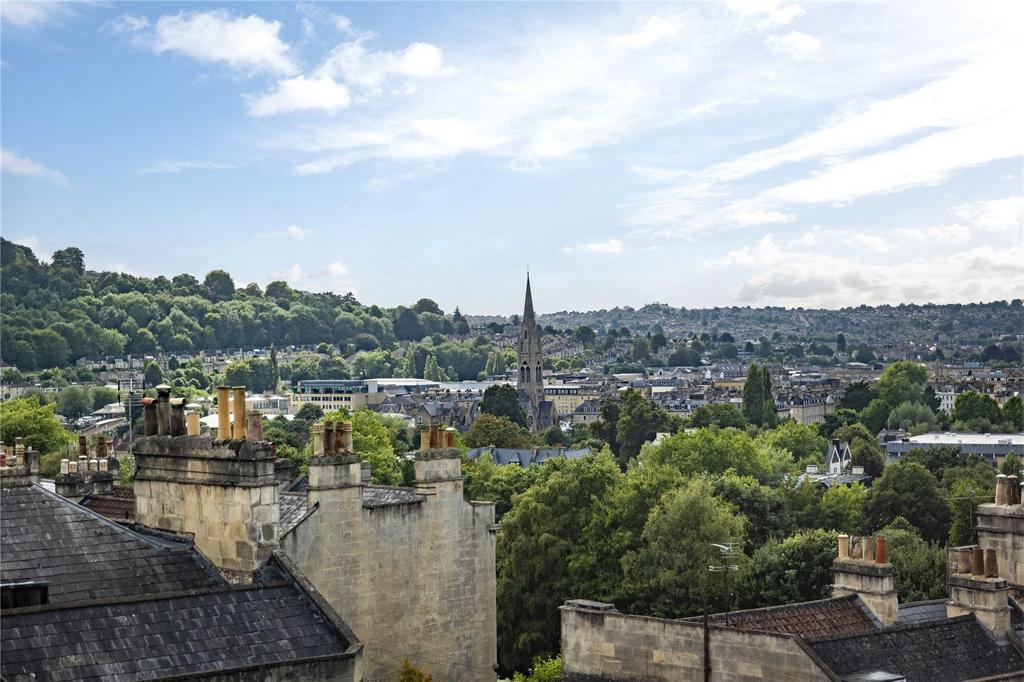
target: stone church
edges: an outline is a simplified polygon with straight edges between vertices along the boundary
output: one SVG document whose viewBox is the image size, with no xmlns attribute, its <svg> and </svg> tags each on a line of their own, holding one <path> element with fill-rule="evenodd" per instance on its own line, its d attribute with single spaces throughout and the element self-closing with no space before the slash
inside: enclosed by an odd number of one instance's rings
<svg viewBox="0 0 1024 682">
<path fill-rule="evenodd" d="M 518 376 L 517 387 L 521 403 L 527 415 L 527 421 L 532 433 L 559 423 L 554 403 L 545 399 L 543 380 L 543 357 L 541 339 L 541 329 L 536 321 L 533 305 L 529 275 L 527 275 L 525 302 L 521 328 L 517 345 L 518 367 Z"/>
</svg>

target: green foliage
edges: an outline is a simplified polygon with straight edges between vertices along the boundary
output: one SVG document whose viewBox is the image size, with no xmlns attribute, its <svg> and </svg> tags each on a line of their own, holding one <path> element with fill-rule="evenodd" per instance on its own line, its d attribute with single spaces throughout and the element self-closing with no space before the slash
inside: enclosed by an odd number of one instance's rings
<svg viewBox="0 0 1024 682">
<path fill-rule="evenodd" d="M 144 378 L 145 386 L 149 388 L 155 387 L 161 384 L 163 380 L 163 373 L 159 366 L 153 361 L 146 362 L 144 369 Z"/>
<path fill-rule="evenodd" d="M 249 391 L 255 393 L 263 393 L 275 391 L 276 385 L 276 379 L 273 367 L 269 361 L 260 359 L 251 359 L 229 364 L 225 370 L 224 381 L 227 385 L 236 386 L 246 386 Z"/>
<path fill-rule="evenodd" d="M 1013 396 L 1003 405 L 1002 414 L 1003 421 L 1009 424 L 1012 430 L 1019 431 L 1024 431 L 1024 400 L 1019 396 Z"/>
<path fill-rule="evenodd" d="M 904 402 L 893 409 L 888 415 L 888 429 L 902 429 L 913 435 L 917 435 L 938 429 L 939 421 L 935 412 L 925 404 L 920 403 Z"/>
<path fill-rule="evenodd" d="M 61 391 L 58 395 L 56 406 L 56 412 L 69 419 L 74 420 L 92 412 L 92 399 L 90 391 L 88 387 L 78 386 L 69 386 Z"/>
<path fill-rule="evenodd" d="M 654 438 L 658 432 L 668 430 L 669 418 L 667 413 L 633 389 L 628 389 L 623 393 L 621 407 L 616 427 L 616 438 L 619 446 L 616 457 L 622 467 L 632 458 L 639 454 L 641 446 Z"/>
<path fill-rule="evenodd" d="M 404 660 L 403 665 L 399 677 L 399 682 L 434 682 L 433 675 L 426 672 L 420 668 L 411 664 L 409 660 Z M 439 678 L 436 682 L 444 682 L 443 678 Z"/>
<path fill-rule="evenodd" d="M 300 419 L 309 422 L 314 422 L 324 417 L 324 413 L 321 406 L 311 403 L 304 403 L 296 414 L 296 419 Z"/>
<path fill-rule="evenodd" d="M 877 535 L 886 538 L 888 546 L 888 557 L 895 569 L 895 588 L 902 603 L 940 598 L 946 595 L 946 562 L 944 549 L 936 545 L 931 545 L 923 539 L 910 522 L 900 517 L 896 517 L 884 528 L 878 531 Z"/>
<path fill-rule="evenodd" d="M 859 417 L 860 421 L 871 433 L 875 434 L 887 427 L 891 410 L 891 405 L 886 401 L 877 397 L 871 401 L 861 412 Z"/>
<path fill-rule="evenodd" d="M 842 485 L 834 485 L 824 492 L 819 505 L 819 513 L 818 524 L 821 528 L 833 530 L 844 533 L 858 535 L 864 532 L 866 526 L 865 507 L 868 496 L 867 490 L 860 482 L 848 486 Z"/>
<path fill-rule="evenodd" d="M 831 573 L 832 563 L 836 555 L 837 535 L 836 531 L 815 529 L 802 531 L 779 542 L 768 543 L 755 551 L 740 578 L 738 592 L 738 601 L 741 608 L 754 608 L 822 599 L 831 596 Z"/>
<path fill-rule="evenodd" d="M 497 384 L 487 388 L 484 392 L 480 405 L 480 412 L 488 414 L 505 417 L 521 427 L 527 427 L 527 421 L 526 414 L 520 402 L 518 392 L 509 384 Z"/>
<path fill-rule="evenodd" d="M 788 451 L 794 462 L 801 463 L 822 461 L 828 446 L 828 441 L 820 435 L 818 429 L 813 425 L 800 423 L 793 421 L 787 421 L 774 428 L 766 431 L 758 436 L 758 441 L 770 446 Z"/>
<path fill-rule="evenodd" d="M 686 476 L 704 473 L 721 475 L 730 470 L 741 476 L 751 476 L 764 484 L 777 483 L 788 472 L 793 470 L 790 454 L 786 451 L 754 441 L 747 433 L 732 429 L 705 428 L 692 433 L 679 432 L 644 452 L 641 459 L 644 465 L 662 465 L 669 466 Z"/>
<path fill-rule="evenodd" d="M 1009 453 L 1004 459 L 1000 466 L 1000 472 L 1008 476 L 1013 475 L 1021 476 L 1022 470 L 1020 457 L 1015 453 Z"/>
<path fill-rule="evenodd" d="M 513 675 L 512 682 L 557 682 L 561 679 L 562 667 L 562 661 L 560 656 L 547 658 L 539 657 L 535 659 L 528 675 L 517 672 Z"/>
<path fill-rule="evenodd" d="M 972 391 L 968 391 L 958 395 L 955 400 L 953 409 L 950 416 L 951 421 L 969 422 L 974 420 L 983 419 L 991 423 L 1001 422 L 1002 413 L 997 402 L 990 396 Z"/>
<path fill-rule="evenodd" d="M 481 414 L 474 421 L 470 429 L 465 436 L 466 445 L 472 448 L 490 446 L 505 448 L 520 448 L 529 446 L 529 437 L 525 430 L 506 417 L 487 414 Z"/>
<path fill-rule="evenodd" d="M 923 466 L 914 462 L 900 462 L 887 466 L 880 479 L 875 481 L 868 497 L 866 512 L 870 527 L 878 529 L 888 524 L 901 515 L 919 531 L 922 537 L 931 542 L 943 542 L 948 538 L 950 522 L 949 508 L 939 489 L 935 477 Z"/>
<path fill-rule="evenodd" d="M 767 367 L 760 367 L 753 362 L 749 368 L 742 395 L 742 410 L 747 421 L 758 426 L 775 424 L 776 412 L 772 395 L 772 388 L 770 375 Z"/>
<path fill-rule="evenodd" d="M 899 405 L 904 402 L 923 403 L 924 397 L 924 387 L 927 382 L 927 371 L 925 367 L 915 362 L 903 360 L 892 363 L 886 368 L 876 383 L 875 388 L 880 398 L 891 406 Z"/>
<path fill-rule="evenodd" d="M 885 466 L 885 454 L 878 445 L 876 439 L 862 424 L 856 423 L 838 429 L 835 433 L 835 438 L 848 443 L 851 450 L 851 466 L 863 466 L 866 474 L 875 477 L 881 474 Z"/>
<path fill-rule="evenodd" d="M 738 476 L 728 473 L 713 481 L 713 491 L 715 495 L 731 504 L 743 515 L 746 541 L 745 550 L 748 554 L 772 539 L 779 539 L 786 535 L 789 525 L 783 494 L 778 488 L 763 485 L 751 476 Z"/>
<path fill-rule="evenodd" d="M 381 416 L 367 408 L 353 411 L 347 418 L 353 423 L 353 449 L 365 460 L 371 462 L 372 479 L 374 483 L 389 485 L 399 485 L 402 481 L 401 471 L 392 445 L 391 436 Z"/>
<path fill-rule="evenodd" d="M 723 428 L 743 428 L 747 426 L 747 421 L 739 407 L 729 403 L 711 403 L 713 404 L 699 406 L 690 414 L 690 422 L 693 427 L 700 428 L 712 426 Z"/>
<path fill-rule="evenodd" d="M 91 389 L 92 411 L 98 410 L 109 404 L 118 402 L 119 397 L 116 389 L 111 388 L 104 386 L 95 386 Z"/>
<path fill-rule="evenodd" d="M 555 655 L 559 652 L 560 625 L 558 608 L 566 599 L 581 597 L 600 598 L 601 594 L 580 594 L 576 587 L 587 580 L 578 567 L 578 556 L 587 550 L 579 539 L 592 518 L 595 506 L 620 479 L 619 468 L 609 454 L 599 454 L 575 460 L 551 460 L 542 467 L 539 480 L 515 500 L 512 510 L 503 517 L 502 531 L 498 536 L 497 565 L 497 601 L 499 662 L 508 670 L 525 670 L 534 657 Z"/>
<path fill-rule="evenodd" d="M 61 427 L 55 416 L 55 405 L 42 405 L 37 396 L 8 400 L 0 403 L 0 439 L 5 443 L 13 443 L 17 437 L 23 438 L 26 446 L 45 454 L 62 451 L 73 437 Z"/>
<path fill-rule="evenodd" d="M 500 520 L 511 509 L 513 497 L 523 493 L 536 481 L 543 465 L 523 468 L 516 465 L 497 465 L 488 453 L 474 459 L 463 458 L 462 469 L 464 480 L 464 497 L 468 500 L 482 500 L 495 502 L 496 519 Z"/>
<path fill-rule="evenodd" d="M 664 495 L 654 507 L 646 522 L 641 537 L 641 548 L 626 553 L 622 559 L 624 581 L 622 587 L 631 611 L 663 617 L 678 617 L 696 614 L 701 608 L 704 595 L 709 594 L 718 606 L 726 600 L 728 591 L 721 576 L 709 573 L 706 566 L 721 563 L 719 551 L 711 543 L 743 542 L 743 524 L 731 505 L 713 495 L 711 483 L 707 477 L 693 477 Z M 737 560 L 743 562 L 742 554 Z"/>
</svg>

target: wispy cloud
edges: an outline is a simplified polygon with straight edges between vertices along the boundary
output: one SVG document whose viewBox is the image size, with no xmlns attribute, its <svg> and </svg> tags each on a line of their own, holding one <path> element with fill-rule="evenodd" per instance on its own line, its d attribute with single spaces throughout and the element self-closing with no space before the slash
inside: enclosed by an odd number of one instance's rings
<svg viewBox="0 0 1024 682">
<path fill-rule="evenodd" d="M 141 168 L 137 172 L 140 174 L 149 174 L 176 173 L 191 170 L 224 170 L 238 168 L 240 164 L 229 162 L 221 162 L 198 160 L 162 160 Z"/>
<path fill-rule="evenodd" d="M 346 266 L 339 261 L 332 261 L 322 268 L 307 273 L 297 262 L 284 270 L 276 271 L 272 274 L 272 279 L 284 281 L 294 288 L 311 291 L 332 291 L 338 293 L 357 293 L 349 277 L 349 272 Z"/>
<path fill-rule="evenodd" d="M 1024 225 L 1024 197 L 1018 196 L 993 200 L 967 203 L 956 206 L 952 211 L 957 217 L 969 223 L 978 229 L 999 232 L 1015 230 L 1019 233 Z"/>
<path fill-rule="evenodd" d="M 620 254 L 623 250 L 624 246 L 622 241 L 616 238 L 612 238 L 602 242 L 587 242 L 581 243 L 571 246 L 566 246 L 562 248 L 562 253 L 579 253 L 602 254 Z"/>
<path fill-rule="evenodd" d="M 68 186 L 69 182 L 64 174 L 43 164 L 26 157 L 20 156 L 6 149 L 0 149 L 0 169 L 6 173 L 45 179 L 62 186 Z"/>
<path fill-rule="evenodd" d="M 328 112 L 339 111 L 348 107 L 351 99 L 347 87 L 326 76 L 309 78 L 301 75 L 291 79 L 281 80 L 273 91 L 250 99 L 248 109 L 251 116 L 267 116 L 295 111 L 320 110 Z"/>
<path fill-rule="evenodd" d="M 48 1 L 26 0 L 4 0 L 0 5 L 0 18 L 5 25 L 20 29 L 34 29 L 51 22 L 70 17 L 74 12 L 74 6 L 86 4 L 81 2 L 63 2 L 55 0 Z"/>
<path fill-rule="evenodd" d="M 616 47 L 638 48 L 647 47 L 661 41 L 675 37 L 678 33 L 678 29 L 674 23 L 661 17 L 651 15 L 638 32 L 619 35 L 614 37 L 609 41 L 609 45 Z"/>
<path fill-rule="evenodd" d="M 293 239 L 301 241 L 312 234 L 314 231 L 295 225 L 289 225 L 281 230 L 259 235 L 260 238 Z"/>
</svg>

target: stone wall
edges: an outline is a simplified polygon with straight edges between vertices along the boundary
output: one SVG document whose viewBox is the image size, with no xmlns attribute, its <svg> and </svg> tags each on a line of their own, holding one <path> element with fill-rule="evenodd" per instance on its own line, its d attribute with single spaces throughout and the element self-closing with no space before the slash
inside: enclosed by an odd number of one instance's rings
<svg viewBox="0 0 1024 682">
<path fill-rule="evenodd" d="M 561 607 L 561 645 L 564 679 L 572 681 L 605 680 L 675 681 L 704 679 L 704 631 L 702 623 L 628 615 L 617 612 L 613 605 L 573 599 Z M 753 682 L 757 680 L 776 680 L 790 682 L 834 680 L 797 638 L 779 634 L 751 632 L 712 626 L 709 635 L 712 673 L 711 678 L 717 682 Z"/>
<path fill-rule="evenodd" d="M 154 528 L 194 534 L 196 547 L 216 566 L 227 571 L 253 571 L 276 549 L 280 511 L 273 456 L 268 442 L 222 441 L 206 437 L 178 436 L 149 436 L 137 440 L 134 449 L 137 470 L 135 478 L 136 518 L 139 523 Z"/>
<path fill-rule="evenodd" d="M 494 508 L 490 503 L 465 503 L 457 450 L 430 450 L 420 453 L 416 466 L 418 496 L 401 503 L 370 507 L 363 504 L 362 481 L 358 456 L 342 454 L 324 455 L 310 460 L 308 504 L 318 509 L 282 538 L 281 546 L 363 642 L 363 668 L 367 680 L 396 679 L 404 660 L 449 682 L 496 679 L 496 622 Z"/>
<path fill-rule="evenodd" d="M 1024 589 L 1024 506 L 1019 504 L 1011 505 L 998 505 L 989 503 L 978 506 L 975 513 L 975 523 L 979 546 L 984 549 L 992 549 L 996 551 L 999 575 L 1007 580 L 1013 586 Z"/>
</svg>

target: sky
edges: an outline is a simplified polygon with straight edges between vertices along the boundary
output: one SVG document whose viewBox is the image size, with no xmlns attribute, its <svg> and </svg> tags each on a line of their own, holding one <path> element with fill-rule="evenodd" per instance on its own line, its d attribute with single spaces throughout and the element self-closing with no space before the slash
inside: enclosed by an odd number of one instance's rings
<svg viewBox="0 0 1024 682">
<path fill-rule="evenodd" d="M 366 304 L 393 306 L 428 297 L 469 314 L 511 314 L 521 308 L 525 274 L 529 269 L 537 312 L 598 309 L 657 302 L 689 307 L 774 305 L 812 307 L 1009 300 L 1024 295 L 1024 92 L 1020 80 L 1024 2 L 776 2 L 772 0 L 684 3 L 51 3 L 4 1 L 0 7 L 0 146 L 0 233 L 42 256 L 72 244 L 85 251 L 87 268 L 153 276 L 227 269 L 239 286 L 281 280 L 310 291 L 354 292 Z"/>
</svg>

